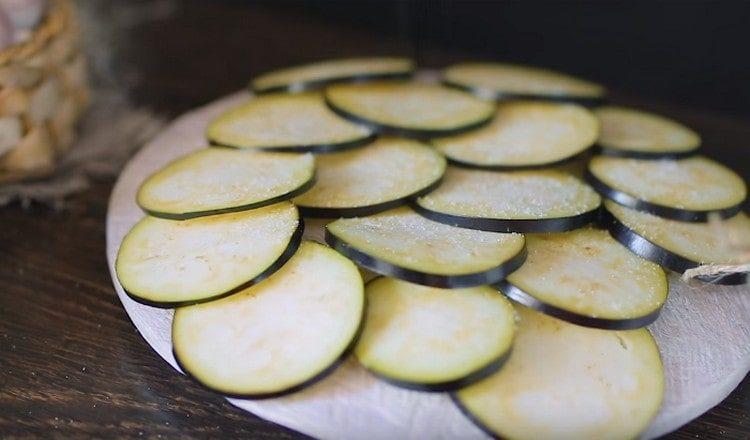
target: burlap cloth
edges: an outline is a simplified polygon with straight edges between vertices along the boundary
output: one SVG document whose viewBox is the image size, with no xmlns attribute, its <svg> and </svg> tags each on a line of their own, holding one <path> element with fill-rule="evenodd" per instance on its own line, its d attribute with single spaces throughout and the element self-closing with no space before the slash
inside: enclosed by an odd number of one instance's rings
<svg viewBox="0 0 750 440">
<path fill-rule="evenodd" d="M 62 209 L 66 197 L 88 188 L 92 179 L 116 176 L 124 164 L 136 150 L 158 132 L 164 124 L 164 119 L 146 109 L 134 108 L 122 93 L 115 92 L 97 91 L 93 103 L 81 125 L 81 134 L 73 148 L 61 161 L 57 170 L 51 177 L 43 180 L 0 185 L 0 206 L 19 200 L 24 207 L 34 203 L 41 203 L 56 209 Z"/>
<path fill-rule="evenodd" d="M 57 209 L 63 208 L 66 197 L 88 188 L 93 179 L 115 177 L 134 152 L 160 130 L 165 125 L 165 118 L 147 109 L 132 105 L 128 92 L 147 80 L 131 65 L 124 67 L 118 64 L 129 43 L 128 34 L 136 27 L 150 21 L 166 18 L 176 12 L 177 4 L 172 0 L 154 0 L 139 2 L 104 2 L 100 0 L 76 0 L 76 13 L 84 38 L 84 48 L 90 67 L 89 75 L 93 89 L 91 105 L 79 126 L 79 137 L 67 155 L 63 157 L 55 174 L 43 180 L 6 184 L 0 184 L 0 207 L 19 200 L 24 207 L 36 202 Z"/>
</svg>

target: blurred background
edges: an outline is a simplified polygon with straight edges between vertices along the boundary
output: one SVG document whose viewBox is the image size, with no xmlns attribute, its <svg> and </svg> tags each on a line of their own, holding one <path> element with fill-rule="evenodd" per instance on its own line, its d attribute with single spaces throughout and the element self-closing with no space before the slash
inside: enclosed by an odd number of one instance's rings
<svg viewBox="0 0 750 440">
<path fill-rule="evenodd" d="M 119 25 L 122 34 L 114 53 L 115 75 L 133 87 L 141 101 L 172 100 L 171 109 L 179 102 L 184 109 L 245 85 L 250 76 L 273 68 L 325 58 L 369 54 L 411 55 L 422 65 L 435 68 L 460 59 L 488 59 L 525 63 L 558 69 L 607 84 L 618 94 L 635 95 L 653 100 L 701 108 L 750 118 L 750 58 L 745 54 L 750 38 L 750 2 L 593 2 L 355 1 L 129 0 L 84 0 L 115 26 Z"/>
<path fill-rule="evenodd" d="M 745 129 L 750 119 L 750 58 L 746 54 L 750 36 L 750 2 L 552 1 L 391 1 L 107 0 L 0 0 L 0 5 L 23 18 L 25 11 L 34 10 L 39 26 L 13 32 L 36 56 L 8 47 L 0 61 L 11 59 L 14 76 L 0 68 L 0 83 L 25 78 L 23 85 L 12 84 L 0 94 L 0 182 L 26 182 L 22 185 L 0 185 L 0 206 L 19 200 L 25 207 L 34 201 L 58 205 L 63 197 L 89 187 L 91 177 L 114 178 L 128 158 L 171 118 L 247 86 L 251 77 L 273 69 L 324 59 L 374 55 L 411 56 L 424 68 L 439 68 L 461 60 L 495 60 L 551 68 L 608 85 L 612 102 L 664 114 L 691 126 L 703 136 L 705 153 L 736 168 L 746 179 L 750 179 L 748 160 L 738 161 L 738 149 L 745 149 Z M 74 8 L 80 24 L 54 28 L 56 12 Z M 41 81 L 28 76 L 40 59 L 59 63 L 44 70 L 55 74 Z M 34 39 L 50 32 L 54 34 L 47 45 L 36 45 Z M 44 105 L 20 106 L 32 97 Z M 53 7 L 44 21 L 43 4 Z M 35 126 L 18 122 L 30 120 L 39 122 Z M 91 87 L 86 88 L 86 63 Z M 45 178 L 44 183 L 27 183 Z"/>
</svg>

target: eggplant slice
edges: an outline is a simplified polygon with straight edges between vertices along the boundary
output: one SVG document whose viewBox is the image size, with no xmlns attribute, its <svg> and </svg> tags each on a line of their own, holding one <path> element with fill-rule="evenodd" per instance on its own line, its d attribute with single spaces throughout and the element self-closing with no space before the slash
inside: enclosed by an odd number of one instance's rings
<svg viewBox="0 0 750 440">
<path fill-rule="evenodd" d="M 377 79 L 385 79 L 408 78 L 413 74 L 415 66 L 413 61 L 407 58 L 381 57 L 364 57 L 327 60 L 312 63 L 273 71 L 260 75 L 252 80 L 250 86 L 252 91 L 259 94 L 278 92 L 290 92 L 294 93 L 321 88 L 337 82 L 358 82 Z"/>
<path fill-rule="evenodd" d="M 290 258 L 299 245 L 304 228 L 296 207 L 288 201 L 250 211 L 203 217 L 182 221 L 146 217 L 134 226 L 122 241 L 115 264 L 117 276 L 124 289 L 133 300 L 149 305 L 167 308 L 209 301 L 235 293 L 270 276 Z"/>
<path fill-rule="evenodd" d="M 220 115 L 209 124 L 207 131 L 207 138 L 212 145 L 235 148 L 248 148 L 279 152 L 310 152 L 317 153 L 335 151 L 363 146 L 373 141 L 375 137 L 371 130 L 341 118 L 328 109 L 320 93 L 306 93 L 304 94 L 274 94 L 257 97 Z"/>
<path fill-rule="evenodd" d="M 473 170 L 449 167 L 441 185 L 433 192 L 417 199 L 413 206 L 418 213 L 434 221 L 466 228 L 497 232 L 560 232 L 579 228 L 594 221 L 598 215 L 601 199 L 595 191 L 573 176 L 559 171 L 547 170 L 500 172 Z"/>
<path fill-rule="evenodd" d="M 731 218 L 715 222 L 703 223 L 690 223 L 667 219 L 625 207 L 610 201 L 605 202 L 606 213 L 604 223 L 614 238 L 636 254 L 678 273 L 703 265 L 712 264 L 729 265 L 746 264 L 750 247 L 750 219 L 745 213 L 741 212 Z M 747 273 L 739 273 L 717 278 L 698 278 L 704 281 L 717 284 L 733 285 L 747 283 Z"/>
<path fill-rule="evenodd" d="M 598 122 L 591 112 L 581 106 L 544 102 L 511 102 L 500 104 L 492 122 L 487 126 L 471 132 L 454 136 L 434 139 L 430 142 L 448 158 L 450 162 L 458 166 L 499 170 L 538 168 L 558 165 L 579 156 L 593 145 L 598 135 Z"/>
<path fill-rule="evenodd" d="M 367 147 L 350 151 L 316 156 L 317 177 L 315 185 L 308 191 L 294 199 L 294 203 L 298 205 L 303 215 L 313 217 L 327 217 L 331 218 L 360 216 L 373 214 L 404 204 L 411 198 L 428 192 L 438 185 L 446 167 L 445 158 L 430 147 L 412 140 L 393 138 L 382 138 Z"/>
<path fill-rule="evenodd" d="M 454 290 L 448 290 L 421 286 L 390 278 L 380 277 L 368 283 L 365 290 L 368 304 L 364 328 L 354 351 L 359 362 L 374 374 L 395 385 L 422 391 L 450 391 L 484 378 L 500 369 L 510 351 L 515 331 L 515 315 L 511 303 L 488 286 Z"/>
<path fill-rule="evenodd" d="M 314 157 L 308 154 L 274 153 L 211 148 L 197 151 L 175 160 L 147 179 L 140 187 L 137 196 L 137 203 L 147 214 L 157 217 L 179 220 L 258 208 L 293 198 L 309 189 L 314 182 Z"/>
<path fill-rule="evenodd" d="M 609 156 L 597 156 L 590 161 L 585 179 L 603 196 L 625 206 L 666 218 L 689 222 L 706 222 L 711 214 L 717 214 L 727 219 L 739 212 L 747 196 L 747 187 L 742 178 L 728 168 L 710 159 L 698 156 L 677 160 L 649 160 L 613 157 Z"/>
<path fill-rule="evenodd" d="M 454 393 L 454 401 L 470 419 L 492 436 L 517 439 L 634 439 L 645 430 L 656 415 L 662 403 L 664 391 L 664 374 L 658 348 L 651 334 L 645 329 L 622 331 L 610 331 L 576 326 L 521 306 L 516 306 L 520 319 L 512 353 L 503 368 L 489 377 Z"/>
<path fill-rule="evenodd" d="M 665 273 L 658 265 L 638 257 L 616 241 L 604 230 L 585 228 L 579 230 L 557 234 L 532 234 L 527 237 L 528 258 L 522 267 L 497 284 L 499 290 L 517 302 L 575 324 L 612 330 L 620 330 L 644 327 L 656 320 L 668 294 L 668 285 Z"/>
<path fill-rule="evenodd" d="M 606 100 L 606 89 L 598 84 L 553 71 L 532 67 L 501 63 L 481 62 L 455 64 L 448 67 L 442 72 L 443 83 L 449 86 L 468 91 L 486 99 L 505 100 L 538 100 L 558 102 L 567 102 L 590 106 L 602 105 Z"/>
<path fill-rule="evenodd" d="M 693 155 L 702 143 L 699 135 L 689 128 L 677 122 L 660 115 L 622 107 L 608 106 L 595 109 L 595 113 L 601 124 L 601 133 L 597 143 L 601 152 L 606 155 L 644 159 L 678 159 Z"/>
<path fill-rule="evenodd" d="M 263 282 L 225 299 L 177 309 L 173 320 L 172 339 L 175 358 L 184 371 L 205 386 L 224 395 L 248 398 L 274 397 L 296 391 L 323 377 L 332 370 L 353 345 L 361 325 L 365 304 L 362 280 L 354 264 L 325 245 L 304 241 L 294 256 L 275 274 Z"/>
<path fill-rule="evenodd" d="M 342 117 L 368 127 L 372 130 L 381 133 L 408 137 L 425 138 L 455 134 L 474 129 L 489 122 L 494 114 L 495 108 L 494 104 L 483 101 L 469 94 L 437 85 L 405 81 L 390 81 L 359 84 L 340 84 L 329 87 L 325 93 L 325 99 L 330 108 Z"/>
<path fill-rule="evenodd" d="M 524 236 L 517 234 L 507 234 L 458 228 L 426 219 L 407 207 L 402 207 L 371 216 L 338 220 L 326 226 L 326 242 L 359 265 L 380 274 L 427 286 L 446 288 L 472 287 L 498 282 L 521 265 L 525 258 Z"/>
</svg>

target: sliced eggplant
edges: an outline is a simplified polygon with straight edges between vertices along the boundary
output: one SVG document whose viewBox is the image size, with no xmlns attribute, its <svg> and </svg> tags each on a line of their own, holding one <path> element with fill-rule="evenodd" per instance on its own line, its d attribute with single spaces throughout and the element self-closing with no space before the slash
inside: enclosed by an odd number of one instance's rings
<svg viewBox="0 0 750 440">
<path fill-rule="evenodd" d="M 678 273 L 703 265 L 715 264 L 722 265 L 735 265 L 747 263 L 750 246 L 750 219 L 743 211 L 728 219 L 707 223 L 690 223 L 667 219 L 625 207 L 610 201 L 605 202 L 606 213 L 604 221 L 613 237 L 636 254 Z M 738 273 L 714 278 L 698 278 L 704 281 L 719 284 L 744 284 L 747 280 L 747 273 Z"/>
<path fill-rule="evenodd" d="M 666 299 L 669 290 L 665 272 L 656 264 L 645 260 L 630 252 L 616 241 L 604 230 L 586 228 L 557 234 L 532 234 L 527 237 L 528 258 L 522 267 L 497 284 L 501 291 L 515 301 L 574 324 L 613 330 L 633 329 L 643 327 L 655 321 Z"/>
<path fill-rule="evenodd" d="M 470 287 L 495 283 L 520 266 L 525 258 L 524 237 L 519 234 L 507 234 L 458 228 L 426 219 L 407 207 L 401 207 L 371 216 L 337 220 L 326 226 L 326 242 L 359 265 L 380 274 L 427 286 L 446 288 Z"/>
<path fill-rule="evenodd" d="M 492 436 L 519 439 L 634 439 L 646 429 L 659 410 L 664 396 L 664 372 L 657 345 L 648 330 L 610 331 L 576 326 L 518 305 L 519 324 L 512 353 L 503 368 L 489 377 L 454 393 L 454 401 L 470 419 Z"/>
<path fill-rule="evenodd" d="M 598 122 L 591 112 L 577 105 L 542 102 L 510 102 L 499 105 L 493 121 L 485 127 L 471 132 L 454 136 L 434 139 L 430 142 L 449 159 L 451 163 L 459 166 L 500 170 L 524 169 L 554 166 L 578 157 L 593 145 L 598 135 Z"/>
<path fill-rule="evenodd" d="M 304 94 L 276 94 L 257 97 L 220 115 L 209 124 L 207 131 L 208 140 L 212 145 L 235 148 L 248 148 L 280 152 L 326 152 L 359 147 L 374 141 L 375 135 L 366 127 L 344 120 L 328 109 L 320 93 L 306 93 Z"/>
<path fill-rule="evenodd" d="M 303 229 L 296 207 L 290 201 L 249 211 L 223 214 L 178 221 L 146 217 L 136 224 L 122 241 L 115 264 L 117 276 L 124 289 L 133 300 L 149 305 L 168 308 L 214 300 L 237 292 L 270 276 L 292 256 L 300 243 Z"/>
<path fill-rule="evenodd" d="M 659 216 L 676 220 L 691 222 L 705 222 L 711 214 L 717 214 L 725 218 L 733 216 L 739 211 L 747 196 L 747 187 L 742 178 L 728 168 L 710 159 L 698 156 L 677 160 L 648 160 L 602 156 L 591 159 L 586 176 L 589 183 L 603 196 L 619 204 Z"/>
<path fill-rule="evenodd" d="M 152 216 L 171 219 L 184 219 L 230 212 L 236 212 L 265 206 L 293 198 L 311 187 L 314 180 L 314 157 L 308 154 L 275 153 L 211 148 L 200 150 L 177 159 L 148 178 L 141 186 L 137 195 L 137 203 L 147 213 Z"/>
<path fill-rule="evenodd" d="M 481 62 L 455 64 L 445 69 L 442 74 L 444 84 L 474 93 L 483 98 L 499 100 L 541 100 L 559 102 L 571 102 L 589 106 L 602 105 L 606 100 L 606 91 L 604 87 L 598 84 L 553 71 L 532 67 L 501 63 Z"/>
<path fill-rule="evenodd" d="M 325 226 L 333 221 L 331 218 L 322 218 L 306 217 L 304 221 L 305 228 L 303 238 L 309 240 L 321 243 L 325 243 L 325 236 L 326 230 Z M 360 274 L 364 282 L 367 282 L 372 279 L 376 278 L 379 275 L 361 266 L 359 268 Z"/>
<path fill-rule="evenodd" d="M 601 124 L 601 133 L 597 143 L 602 153 L 607 155 L 643 159 L 675 159 L 687 157 L 694 154 L 701 144 L 700 136 L 689 128 L 677 122 L 662 116 L 638 110 L 621 107 L 609 106 L 596 109 L 595 113 Z"/>
<path fill-rule="evenodd" d="M 367 80 L 380 79 L 409 78 L 414 72 L 414 62 L 406 58 L 382 57 L 363 57 L 342 59 L 326 60 L 303 65 L 273 71 L 260 75 L 252 80 L 250 86 L 255 93 L 286 92 L 294 93 L 321 88 L 327 85 L 339 82 L 359 82 Z"/>
<path fill-rule="evenodd" d="M 348 217 L 368 215 L 383 211 L 404 204 L 411 198 L 428 192 L 438 184 L 446 168 L 445 158 L 433 149 L 428 146 L 412 140 L 393 138 L 382 138 L 367 147 L 344 152 L 316 156 L 317 177 L 314 186 L 308 191 L 294 199 L 303 214 L 312 217 Z"/>
<path fill-rule="evenodd" d="M 559 171 L 549 170 L 498 172 L 449 167 L 441 185 L 434 191 L 417 199 L 413 206 L 418 213 L 434 221 L 465 228 L 499 232 L 557 232 L 576 229 L 592 222 L 598 215 L 601 199 L 595 191 L 573 176 Z"/>
<path fill-rule="evenodd" d="M 276 273 L 263 282 L 225 299 L 176 309 L 172 326 L 172 339 L 175 358 L 183 370 L 203 385 L 224 395 L 247 398 L 267 398 L 294 392 L 316 381 L 332 371 L 354 343 L 361 324 L 365 306 L 362 280 L 354 264 L 325 245 L 304 241 L 294 256 Z"/>
<path fill-rule="evenodd" d="M 449 290 L 421 286 L 390 278 L 380 277 L 368 283 L 366 289 L 368 307 L 363 331 L 354 351 L 359 362 L 370 371 L 389 382 L 402 387 L 424 391 L 444 391 L 453 390 L 485 378 L 500 368 L 510 352 L 515 331 L 515 317 L 512 304 L 488 286 Z"/>
<path fill-rule="evenodd" d="M 491 103 L 483 101 L 469 94 L 437 85 L 402 81 L 390 82 L 373 82 L 361 84 L 340 84 L 329 87 L 325 93 L 325 99 L 330 108 L 343 117 L 368 127 L 374 131 L 409 137 L 426 138 L 456 134 L 476 128 L 490 122 L 496 107 Z"/>
<path fill-rule="evenodd" d="M 563 172 L 574 176 L 580 180 L 584 180 L 589 161 L 593 155 L 591 148 L 582 154 L 574 157 L 570 160 L 564 162 L 549 168 L 551 169 Z"/>
</svg>

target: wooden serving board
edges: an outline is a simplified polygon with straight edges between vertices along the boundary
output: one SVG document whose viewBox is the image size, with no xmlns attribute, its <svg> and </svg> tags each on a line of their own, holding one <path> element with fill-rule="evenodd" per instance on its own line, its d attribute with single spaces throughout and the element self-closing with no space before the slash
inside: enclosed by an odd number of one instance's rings
<svg viewBox="0 0 750 440">
<path fill-rule="evenodd" d="M 689 286 L 672 273 L 670 277 L 670 296 L 659 320 L 650 327 L 660 347 L 666 375 L 666 394 L 662 409 L 644 436 L 649 439 L 673 431 L 722 401 L 750 371 L 750 286 Z M 446 394 L 431 394 L 400 389 L 374 378 L 350 358 L 330 376 L 305 390 L 286 397 L 257 401 L 229 399 L 232 404 L 266 419 L 317 438 L 377 439 L 406 438 L 487 438 L 484 434 L 468 421 L 455 407 Z M 246 92 L 240 92 L 181 116 L 135 156 L 122 173 L 112 193 L 107 218 L 107 257 L 115 289 L 132 321 L 152 348 L 174 368 L 179 370 L 173 357 L 170 330 L 173 311 L 140 305 L 126 296 L 114 273 L 114 263 L 122 237 L 144 215 L 134 202 L 137 188 L 146 177 L 176 157 L 205 146 L 204 131 L 208 121 L 226 109 L 250 97 Z M 320 230 L 312 227 L 305 234 L 312 239 L 320 239 Z"/>
</svg>

